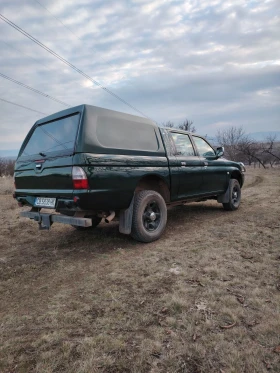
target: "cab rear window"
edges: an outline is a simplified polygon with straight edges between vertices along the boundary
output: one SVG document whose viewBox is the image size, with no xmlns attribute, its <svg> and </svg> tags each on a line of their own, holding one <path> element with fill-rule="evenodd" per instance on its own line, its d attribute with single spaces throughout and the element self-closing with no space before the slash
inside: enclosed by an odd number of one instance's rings
<svg viewBox="0 0 280 373">
<path fill-rule="evenodd" d="M 53 152 L 69 150 L 73 150 L 74 148 L 76 136 L 77 131 L 79 122 L 79 113 L 74 115 L 70 116 L 40 125 L 35 129 L 30 138 L 22 153 L 24 156 L 39 154 L 45 154 Z"/>
</svg>

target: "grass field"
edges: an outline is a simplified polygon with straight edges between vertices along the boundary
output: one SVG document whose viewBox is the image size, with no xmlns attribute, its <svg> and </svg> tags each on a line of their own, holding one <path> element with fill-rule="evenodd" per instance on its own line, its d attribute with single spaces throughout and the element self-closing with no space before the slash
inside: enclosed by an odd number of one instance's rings
<svg viewBox="0 0 280 373">
<path fill-rule="evenodd" d="M 150 244 L 140 244 L 118 232 L 117 223 L 102 224 L 92 232 L 77 232 L 71 227 L 57 224 L 49 231 L 38 231 L 36 223 L 19 217 L 19 207 L 8 193 L 12 185 L 0 185 L 0 233 L 0 275 L 1 279 L 0 310 L 0 373 L 49 373 L 53 372 L 82 373 L 145 373 L 241 373 L 280 372 L 280 170 L 248 170 L 240 210 L 226 213 L 216 202 L 195 203 L 168 210 L 168 224 L 162 239 Z"/>
</svg>

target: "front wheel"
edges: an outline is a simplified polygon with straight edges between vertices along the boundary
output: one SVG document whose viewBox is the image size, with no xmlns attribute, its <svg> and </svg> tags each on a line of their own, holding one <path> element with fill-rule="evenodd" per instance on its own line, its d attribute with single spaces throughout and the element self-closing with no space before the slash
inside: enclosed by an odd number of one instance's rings
<svg viewBox="0 0 280 373">
<path fill-rule="evenodd" d="M 152 190 L 145 190 L 140 192 L 135 195 L 133 215 L 132 222 L 132 229 L 131 234 L 133 238 L 141 242 L 148 243 L 157 240 L 162 234 L 165 228 L 167 220 L 167 211 L 166 204 L 162 196 L 158 193 Z"/>
<path fill-rule="evenodd" d="M 241 190 L 239 182 L 235 179 L 231 179 L 230 181 L 229 188 L 229 202 L 227 203 L 223 203 L 223 206 L 225 210 L 229 211 L 233 211 L 238 209 L 241 201 Z"/>
</svg>

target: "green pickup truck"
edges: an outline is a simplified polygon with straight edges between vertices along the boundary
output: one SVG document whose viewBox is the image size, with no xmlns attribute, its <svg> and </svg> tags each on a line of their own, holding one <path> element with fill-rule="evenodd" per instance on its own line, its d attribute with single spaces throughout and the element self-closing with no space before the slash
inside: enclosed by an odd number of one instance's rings
<svg viewBox="0 0 280 373">
<path fill-rule="evenodd" d="M 176 129 L 159 128 L 152 120 L 88 105 L 80 105 L 54 114 L 37 121 L 27 135 L 21 147 L 15 166 L 15 196 L 20 206 L 30 206 L 31 210 L 23 210 L 20 215 L 38 221 L 40 229 L 49 229 L 54 222 L 69 224 L 77 229 L 84 230 L 95 228 L 103 218 L 107 223 L 115 218 L 119 220 L 120 233 L 131 234 L 137 241 L 150 242 L 159 238 L 165 229 L 167 218 L 167 206 L 182 204 L 192 201 L 217 200 L 227 210 L 236 210 L 240 204 L 242 186 L 244 182 L 245 165 L 221 158 L 223 154 L 223 148 L 213 149 L 209 143 L 201 136 Z"/>
</svg>

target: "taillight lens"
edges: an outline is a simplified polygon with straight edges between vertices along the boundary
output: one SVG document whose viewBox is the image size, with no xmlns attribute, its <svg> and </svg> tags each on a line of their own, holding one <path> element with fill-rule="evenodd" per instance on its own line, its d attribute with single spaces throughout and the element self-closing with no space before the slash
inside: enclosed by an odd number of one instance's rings
<svg viewBox="0 0 280 373">
<path fill-rule="evenodd" d="M 82 168 L 77 166 L 74 166 L 72 170 L 72 175 L 73 185 L 74 189 L 89 189 L 88 179 L 87 178 L 86 174 Z"/>
</svg>

